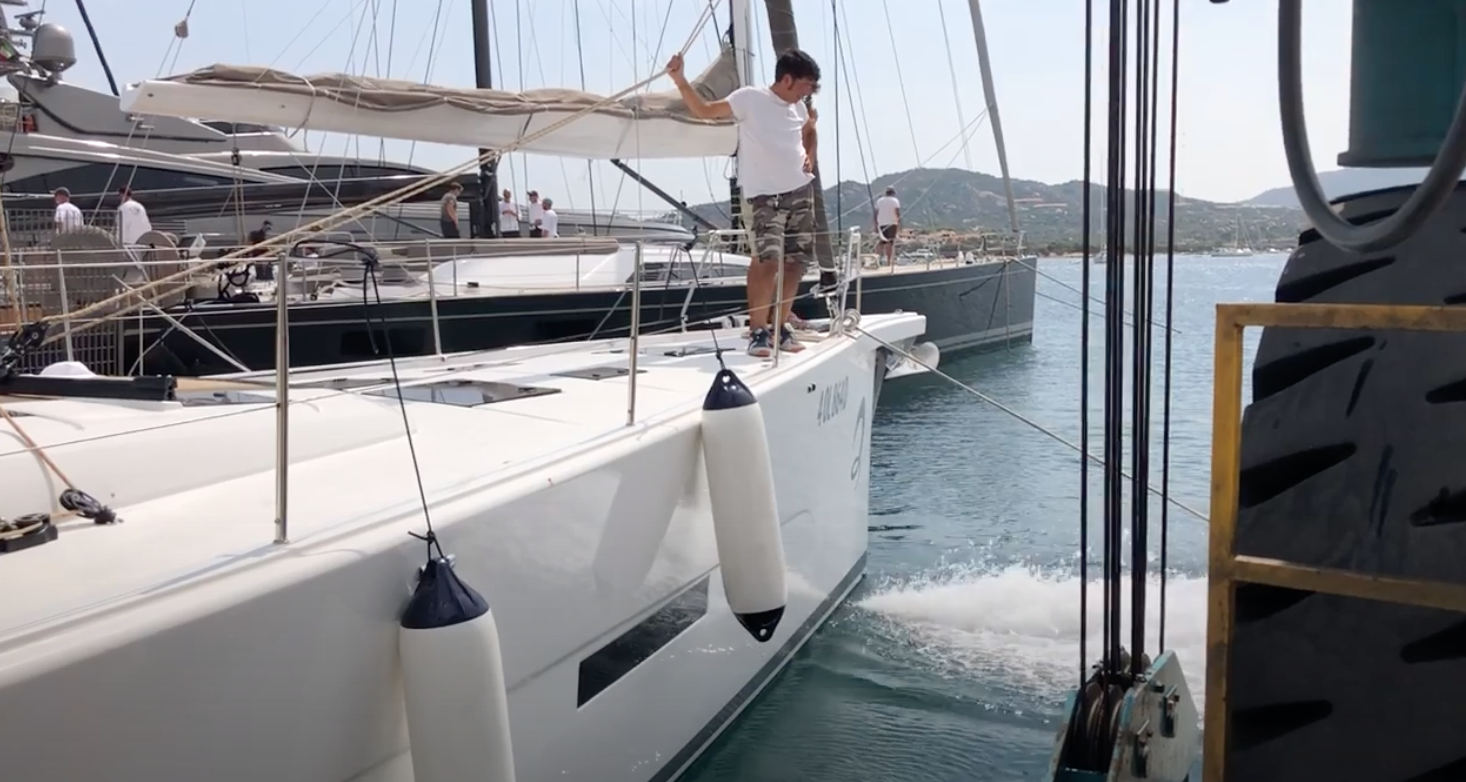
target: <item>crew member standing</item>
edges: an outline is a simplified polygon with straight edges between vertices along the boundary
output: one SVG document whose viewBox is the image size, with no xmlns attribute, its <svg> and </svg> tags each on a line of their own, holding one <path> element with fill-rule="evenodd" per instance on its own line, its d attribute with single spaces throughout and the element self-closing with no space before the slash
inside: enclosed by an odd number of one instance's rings
<svg viewBox="0 0 1466 782">
<path fill-rule="evenodd" d="M 144 206 L 133 197 L 133 193 L 129 187 L 124 186 L 119 190 L 120 202 L 117 211 L 117 224 L 119 240 L 124 246 L 138 244 L 141 237 L 152 230 L 147 212 Z"/>
<path fill-rule="evenodd" d="M 440 217 L 440 232 L 443 238 L 454 239 L 461 238 L 458 220 L 458 199 L 463 189 L 462 183 L 454 182 L 449 187 L 447 192 L 441 200 Z"/>
<path fill-rule="evenodd" d="M 701 119 L 735 119 L 738 129 L 737 173 L 740 184 L 753 209 L 752 230 L 756 260 L 749 265 L 747 283 L 750 329 L 749 355 L 769 357 L 775 351 L 770 323 L 780 323 L 778 350 L 796 352 L 804 349 L 788 326 L 793 303 L 813 249 L 815 224 L 813 174 L 817 156 L 816 113 L 804 104 L 819 88 L 820 68 L 813 58 L 799 49 L 782 52 L 774 67 L 774 83 L 767 87 L 741 87 L 723 100 L 708 102 L 687 82 L 682 55 L 675 55 L 666 67 L 690 113 Z M 779 306 L 774 308 L 779 267 L 783 263 L 783 291 L 777 291 Z"/>
<path fill-rule="evenodd" d="M 899 230 L 901 214 L 901 206 L 893 186 L 887 186 L 884 195 L 875 201 L 875 219 L 880 247 L 888 265 L 894 265 L 894 249 Z"/>
</svg>

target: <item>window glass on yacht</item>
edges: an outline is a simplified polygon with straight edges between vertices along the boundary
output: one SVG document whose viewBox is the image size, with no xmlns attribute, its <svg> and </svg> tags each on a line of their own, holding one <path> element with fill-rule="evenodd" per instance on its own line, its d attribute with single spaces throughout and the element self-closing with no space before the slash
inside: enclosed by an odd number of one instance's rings
<svg viewBox="0 0 1466 782">
<path fill-rule="evenodd" d="M 234 180 L 228 177 L 148 167 L 117 166 L 105 163 L 93 163 L 31 176 L 5 182 L 5 191 L 15 193 L 40 194 L 49 193 L 60 187 L 66 187 L 74 194 L 97 194 L 115 191 L 125 184 L 136 190 L 143 191 L 234 185 Z"/>
<path fill-rule="evenodd" d="M 260 168 L 264 172 L 306 179 L 328 180 L 396 176 L 423 176 L 431 172 L 396 166 L 351 164 L 324 164 L 316 166 L 296 164 Z"/>
</svg>

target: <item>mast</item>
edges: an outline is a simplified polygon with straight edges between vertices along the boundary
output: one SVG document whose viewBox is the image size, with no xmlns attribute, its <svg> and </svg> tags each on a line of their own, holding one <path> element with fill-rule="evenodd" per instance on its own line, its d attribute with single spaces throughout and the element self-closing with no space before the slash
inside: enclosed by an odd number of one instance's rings
<svg viewBox="0 0 1466 782">
<path fill-rule="evenodd" d="M 497 205 L 497 158 L 489 162 L 480 165 L 478 193 L 470 204 L 471 238 L 499 237 L 499 212 Z M 490 36 L 488 0 L 472 0 L 471 11 L 476 88 L 481 89 L 492 89 L 492 73 L 490 55 Z M 479 156 L 483 156 L 488 150 L 479 148 Z"/>
<path fill-rule="evenodd" d="M 730 4 L 731 18 L 729 39 L 734 51 L 736 68 L 740 87 L 755 84 L 751 7 L 748 0 L 733 0 Z M 753 252 L 751 243 L 743 230 L 748 223 L 745 217 L 745 203 L 738 177 L 737 153 L 733 157 L 733 175 L 729 177 L 730 228 L 737 232 L 733 249 L 735 253 L 752 256 Z"/>
<path fill-rule="evenodd" d="M 980 6 L 980 0 L 969 0 L 970 11 L 979 62 L 981 78 L 990 125 L 992 129 L 1002 177 L 1010 220 L 1010 227 L 1015 236 L 1020 233 L 1016 205 L 1013 193 L 999 111 L 991 69 L 989 55 Z"/>
<path fill-rule="evenodd" d="M 835 272 L 834 253 L 830 233 L 828 216 L 826 212 L 822 181 L 818 160 L 815 160 L 814 168 L 813 195 L 816 225 L 814 247 L 822 278 Z M 798 35 L 791 0 L 765 0 L 773 49 L 776 57 L 783 52 L 799 48 Z"/>
</svg>

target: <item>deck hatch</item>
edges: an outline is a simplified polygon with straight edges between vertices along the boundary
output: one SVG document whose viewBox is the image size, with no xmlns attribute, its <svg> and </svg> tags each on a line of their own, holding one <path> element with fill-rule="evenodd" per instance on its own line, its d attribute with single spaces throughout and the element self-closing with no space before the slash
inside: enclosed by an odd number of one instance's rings
<svg viewBox="0 0 1466 782">
<path fill-rule="evenodd" d="M 471 407 L 514 400 L 560 393 L 560 389 L 522 385 L 514 383 L 460 379 L 446 379 L 425 383 L 419 383 L 401 386 L 400 397 L 408 401 L 435 403 Z M 395 386 L 364 392 L 364 394 L 394 398 L 400 396 Z"/>
<path fill-rule="evenodd" d="M 597 381 L 603 379 L 615 377 L 625 377 L 630 374 L 629 368 L 622 366 L 594 366 L 559 372 L 550 373 L 551 376 L 590 380 Z M 638 374 L 644 374 L 646 370 L 638 370 Z"/>
<path fill-rule="evenodd" d="M 220 406 L 250 404 L 274 404 L 277 400 L 273 394 L 235 390 L 190 390 L 177 392 L 175 400 L 185 407 Z"/>
<path fill-rule="evenodd" d="M 324 379 L 299 381 L 293 380 L 289 384 L 291 388 L 305 388 L 347 391 L 393 384 L 392 378 L 355 377 L 332 377 Z"/>
<path fill-rule="evenodd" d="M 705 577 L 690 588 L 678 595 L 653 614 L 581 661 L 578 680 L 577 707 L 584 705 L 641 664 L 706 615 L 708 605 L 709 579 Z"/>
</svg>

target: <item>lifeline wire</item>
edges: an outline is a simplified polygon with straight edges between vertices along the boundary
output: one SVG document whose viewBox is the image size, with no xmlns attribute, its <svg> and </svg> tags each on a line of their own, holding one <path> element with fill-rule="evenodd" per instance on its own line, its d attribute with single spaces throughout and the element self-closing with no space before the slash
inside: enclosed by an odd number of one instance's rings
<svg viewBox="0 0 1466 782">
<path fill-rule="evenodd" d="M 663 68 L 635 84 L 497 150 L 491 150 L 446 171 L 426 177 L 415 183 L 267 239 L 262 243 L 233 251 L 214 260 L 214 264 L 241 260 L 265 249 L 278 249 L 313 234 L 328 230 L 368 212 L 424 192 L 457 176 L 557 131 L 591 113 L 643 88 L 666 73 Z M 105 316 L 86 321 L 71 330 L 73 334 L 103 322 L 113 320 L 141 307 L 146 300 L 141 294 L 171 283 L 176 285 L 197 270 L 190 267 L 83 307 L 67 314 L 46 316 L 37 321 L 43 323 L 63 319 L 72 320 L 85 317 L 120 304 L 120 309 Z M 693 32 L 678 52 L 685 54 L 712 16 L 717 3 L 709 2 L 702 12 Z M 58 334 L 47 338 L 43 344 L 54 342 L 62 336 Z M 136 297 L 136 303 L 124 303 Z"/>
<path fill-rule="evenodd" d="M 1079 453 L 1087 460 L 1105 467 L 1105 462 L 1101 456 L 1085 451 L 1077 444 L 997 400 L 921 359 L 909 351 L 885 340 L 856 325 L 855 330 L 905 359 L 927 370 L 937 377 L 968 393 L 1053 440 Z M 1205 514 L 1181 501 L 1163 495 L 1157 487 L 1146 487 L 1148 492 L 1159 497 L 1183 511 L 1204 522 L 1209 520 Z M 1121 468 L 1119 473 L 1125 478 L 1130 478 L 1130 474 Z"/>
</svg>

